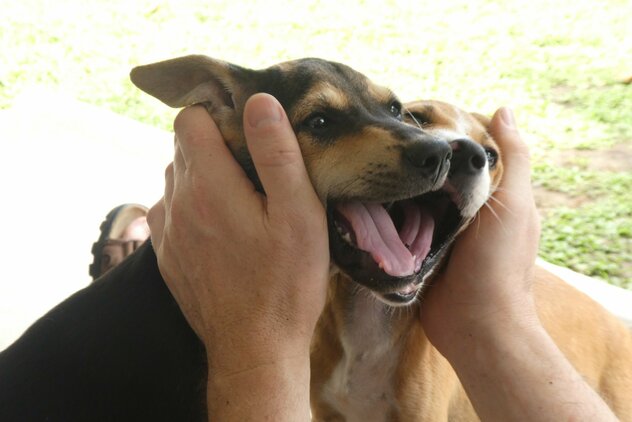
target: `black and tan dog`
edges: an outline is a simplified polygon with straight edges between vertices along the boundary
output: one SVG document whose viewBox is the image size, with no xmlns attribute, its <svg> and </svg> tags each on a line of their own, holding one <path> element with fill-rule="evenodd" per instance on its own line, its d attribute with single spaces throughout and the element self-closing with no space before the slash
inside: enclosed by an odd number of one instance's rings
<svg viewBox="0 0 632 422">
<path fill-rule="evenodd" d="M 419 327 L 405 318 L 382 317 L 385 307 L 414 304 L 417 293 L 438 269 L 454 238 L 489 196 L 502 172 L 500 153 L 479 120 L 439 102 L 411 104 L 408 124 L 396 95 L 346 66 L 317 59 L 302 59 L 255 71 L 201 56 L 191 56 L 136 68 L 131 75 L 135 85 L 174 107 L 203 103 L 217 123 L 233 153 L 256 185 L 260 186 L 246 150 L 241 124 L 245 100 L 257 91 L 273 94 L 285 108 L 300 142 L 306 165 L 318 195 L 327 207 L 331 252 L 335 267 L 328 304 L 315 340 L 312 369 L 314 414 L 317 419 L 384 420 L 426 418 L 437 421 L 455 415 L 474 416 L 447 363 L 435 351 L 427 355 L 420 350 L 431 348 Z M 33 325 L 17 342 L 0 354 L 0 420 L 205 420 L 206 363 L 203 347 L 185 321 L 160 276 L 149 242 L 101 279 L 66 300 Z M 581 313 L 564 314 L 546 305 L 543 319 L 577 366 L 615 409 L 624 412 L 631 389 L 630 361 L 632 342 L 624 328 L 599 307 L 572 289 L 551 280 L 538 297 L 547 303 L 559 303 L 561 297 Z M 363 379 L 350 377 L 345 364 L 363 346 L 386 376 L 373 375 L 364 389 L 349 388 Z M 446 374 L 428 383 L 423 377 L 429 370 Z M 378 388 L 383 390 L 386 401 L 369 404 Z M 368 323 L 378 317 L 379 328 Z"/>
</svg>

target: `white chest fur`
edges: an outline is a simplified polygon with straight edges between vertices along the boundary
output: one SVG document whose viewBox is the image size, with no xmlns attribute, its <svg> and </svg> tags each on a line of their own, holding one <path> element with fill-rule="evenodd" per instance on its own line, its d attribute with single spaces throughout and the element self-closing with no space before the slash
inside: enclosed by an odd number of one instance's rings
<svg viewBox="0 0 632 422">
<path fill-rule="evenodd" d="M 359 292 L 352 304 L 352 309 L 347 309 L 341 340 L 345 355 L 333 372 L 331 379 L 325 384 L 323 395 L 328 404 L 345 416 L 347 422 L 388 421 L 390 412 L 396 405 L 393 378 L 399 351 L 393 348 L 389 323 L 388 309 L 369 294 L 365 292 Z"/>
</svg>

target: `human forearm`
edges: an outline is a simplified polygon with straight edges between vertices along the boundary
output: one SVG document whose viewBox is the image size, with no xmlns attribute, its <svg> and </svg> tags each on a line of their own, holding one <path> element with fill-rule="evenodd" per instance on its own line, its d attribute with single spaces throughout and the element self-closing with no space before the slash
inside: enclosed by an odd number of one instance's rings
<svg viewBox="0 0 632 422">
<path fill-rule="evenodd" d="M 499 421 L 522 420 L 553 421 L 573 420 L 584 421 L 617 421 L 616 417 L 600 397 L 582 378 L 566 359 L 536 318 L 524 321 L 507 321 L 482 329 L 465 330 L 457 335 L 462 338 L 455 342 L 458 346 L 444 352 L 455 369 L 479 417 L 484 421 Z"/>
<path fill-rule="evenodd" d="M 309 360 L 307 356 L 295 359 L 261 365 L 255 368 L 251 368 L 235 373 L 218 377 L 210 372 L 207 387 L 207 400 L 209 415 L 209 420 L 234 421 L 310 421 L 309 392 L 309 381 L 310 377 Z"/>
</svg>

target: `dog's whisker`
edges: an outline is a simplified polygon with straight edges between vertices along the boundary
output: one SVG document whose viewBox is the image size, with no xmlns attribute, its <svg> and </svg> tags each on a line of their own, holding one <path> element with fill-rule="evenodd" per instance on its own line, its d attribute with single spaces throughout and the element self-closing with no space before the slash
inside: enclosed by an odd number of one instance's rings
<svg viewBox="0 0 632 422">
<path fill-rule="evenodd" d="M 476 213 L 476 219 L 475 217 L 476 223 L 476 236 L 478 239 L 478 235 L 480 230 L 480 211 L 479 209 Z"/>
<path fill-rule="evenodd" d="M 496 204 L 502 208 L 508 213 L 513 216 L 514 215 L 512 211 L 501 201 L 493 196 L 491 196 L 487 199 L 492 201 Z"/>
<path fill-rule="evenodd" d="M 495 194 L 499 192 L 506 195 L 516 196 L 520 196 L 523 194 L 519 192 L 517 192 L 499 187 L 498 186 L 495 190 Z"/>
<path fill-rule="evenodd" d="M 387 313 L 389 317 L 390 318 L 394 318 L 396 312 L 399 312 L 399 308 L 397 307 L 388 307 L 388 311 Z"/>
<path fill-rule="evenodd" d="M 408 114 L 415 123 L 418 128 L 421 129 L 422 129 L 422 126 L 415 117 L 414 114 L 407 109 L 404 109 L 404 112 Z"/>
<path fill-rule="evenodd" d="M 416 308 L 412 306 L 407 306 L 406 309 L 406 317 L 408 318 L 413 315 L 413 312 L 416 312 Z M 417 301 L 417 298 L 415 298 L 415 301 Z"/>
<path fill-rule="evenodd" d="M 491 206 L 487 203 L 483 204 L 485 205 L 499 223 L 501 227 L 501 228 L 505 234 L 508 234 L 508 232 L 502 220 L 493 208 L 492 206 Z"/>
</svg>

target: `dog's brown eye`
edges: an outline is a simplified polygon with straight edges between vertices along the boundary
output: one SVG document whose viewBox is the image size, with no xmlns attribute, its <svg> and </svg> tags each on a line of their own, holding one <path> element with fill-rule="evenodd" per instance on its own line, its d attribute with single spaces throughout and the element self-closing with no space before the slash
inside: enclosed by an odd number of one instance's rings
<svg viewBox="0 0 632 422">
<path fill-rule="evenodd" d="M 398 101 L 394 101 L 390 106 L 390 112 L 393 116 L 399 120 L 402 120 L 402 105 Z"/>
<path fill-rule="evenodd" d="M 314 115 L 307 119 L 305 124 L 309 127 L 309 128 L 318 130 L 321 129 L 321 130 L 327 127 L 328 123 L 327 119 L 322 115 L 318 114 L 320 115 Z"/>
<path fill-rule="evenodd" d="M 490 169 L 493 169 L 496 165 L 498 161 L 498 152 L 491 148 L 485 148 L 485 151 L 488 163 Z"/>
</svg>

